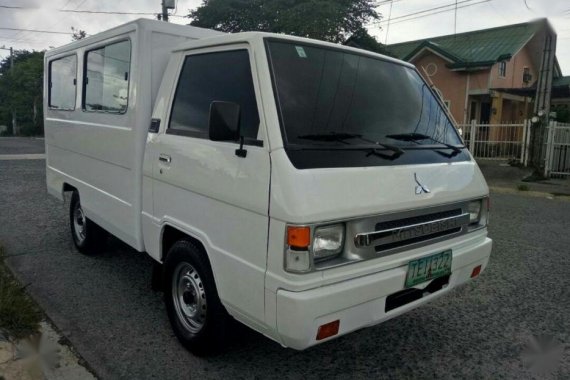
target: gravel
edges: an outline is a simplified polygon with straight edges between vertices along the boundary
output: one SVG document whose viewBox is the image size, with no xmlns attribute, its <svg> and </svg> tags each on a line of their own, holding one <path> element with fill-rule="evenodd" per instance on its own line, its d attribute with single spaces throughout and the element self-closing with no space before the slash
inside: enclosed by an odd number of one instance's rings
<svg viewBox="0 0 570 380">
<path fill-rule="evenodd" d="M 539 378 L 566 379 L 570 377 L 570 201 L 493 193 L 490 234 L 494 241 L 494 249 L 488 269 L 475 281 L 427 305 L 380 325 L 360 331 L 302 352 L 286 349 L 244 327 L 237 327 L 226 353 L 212 358 L 196 358 L 182 348 L 172 334 L 160 295 L 150 290 L 152 260 L 111 239 L 107 250 L 96 257 L 84 257 L 74 250 L 69 236 L 67 216 L 68 206 L 46 195 L 44 160 L 0 161 L 0 241 L 5 245 L 9 265 L 52 320 L 101 378 L 114 379 L 262 378 L 447 378 Z M 550 358 L 549 373 L 541 372 L 531 364 L 539 364 Z"/>
</svg>

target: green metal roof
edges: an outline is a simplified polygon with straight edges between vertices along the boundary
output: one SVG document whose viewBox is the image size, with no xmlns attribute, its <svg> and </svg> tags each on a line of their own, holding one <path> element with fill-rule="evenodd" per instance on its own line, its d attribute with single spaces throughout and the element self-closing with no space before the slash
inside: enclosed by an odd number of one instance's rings
<svg viewBox="0 0 570 380">
<path fill-rule="evenodd" d="M 570 76 L 564 76 L 562 77 L 558 77 L 553 79 L 552 87 L 565 86 L 570 86 Z"/>
<path fill-rule="evenodd" d="M 460 68 L 479 66 L 488 66 L 498 61 L 508 60 L 524 46 L 544 24 L 545 20 L 536 21 L 494 28 L 438 37 L 388 45 L 388 51 L 397 58 L 407 61 L 424 48 L 431 48 L 451 61 L 451 67 Z"/>
</svg>

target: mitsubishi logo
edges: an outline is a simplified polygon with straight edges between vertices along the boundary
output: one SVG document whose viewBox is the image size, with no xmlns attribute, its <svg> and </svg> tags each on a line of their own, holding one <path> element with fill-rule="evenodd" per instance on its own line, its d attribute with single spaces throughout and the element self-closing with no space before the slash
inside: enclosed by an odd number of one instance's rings
<svg viewBox="0 0 570 380">
<path fill-rule="evenodd" d="M 415 194 L 418 195 L 422 194 L 423 193 L 430 193 L 430 192 L 429 188 L 424 185 L 419 181 L 416 173 L 414 173 L 414 179 L 417 185 L 415 188 Z"/>
</svg>

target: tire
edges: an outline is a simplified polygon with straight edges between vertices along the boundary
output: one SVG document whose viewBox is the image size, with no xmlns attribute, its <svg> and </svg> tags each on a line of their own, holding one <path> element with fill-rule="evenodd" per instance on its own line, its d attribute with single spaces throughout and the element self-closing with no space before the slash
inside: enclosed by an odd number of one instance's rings
<svg viewBox="0 0 570 380">
<path fill-rule="evenodd" d="M 200 356 L 215 354 L 220 352 L 224 346 L 226 329 L 230 319 L 218 296 L 212 271 L 204 252 L 193 243 L 187 240 L 179 240 L 172 246 L 168 252 L 164 267 L 164 293 L 167 312 L 174 332 L 181 344 L 194 354 Z"/>
<path fill-rule="evenodd" d="M 87 255 L 92 255 L 100 252 L 104 245 L 106 234 L 104 230 L 85 216 L 81 206 L 79 194 L 77 191 L 73 191 L 70 204 L 70 228 L 73 242 L 78 251 Z"/>
</svg>

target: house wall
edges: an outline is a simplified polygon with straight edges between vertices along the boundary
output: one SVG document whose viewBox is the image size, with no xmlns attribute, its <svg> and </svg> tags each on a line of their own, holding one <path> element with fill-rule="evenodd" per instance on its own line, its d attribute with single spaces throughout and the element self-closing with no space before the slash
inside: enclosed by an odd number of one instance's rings
<svg viewBox="0 0 570 380">
<path fill-rule="evenodd" d="M 499 63 L 494 64 L 491 70 L 490 88 L 517 88 L 530 87 L 537 78 L 538 74 L 537 70 L 533 62 L 528 44 L 526 45 L 509 61 L 507 61 L 506 74 L 504 78 L 499 77 Z M 524 67 L 529 67 L 532 78 L 531 82 L 527 83 L 523 83 L 523 77 Z"/>
<path fill-rule="evenodd" d="M 411 62 L 416 66 L 421 74 L 428 82 L 433 84 L 443 95 L 443 99 L 450 102 L 450 112 L 458 123 L 462 123 L 464 118 L 467 75 L 462 72 L 455 72 L 450 70 L 446 67 L 447 61 L 435 54 L 429 52 L 423 54 Z M 432 76 L 426 75 L 426 71 Z M 437 69 L 433 70 L 434 66 Z"/>
<path fill-rule="evenodd" d="M 427 51 L 415 58 L 412 62 L 428 82 L 432 82 L 436 88 L 440 90 L 444 99 L 450 101 L 450 112 L 458 123 L 469 122 L 471 102 L 475 100 L 477 109 L 476 114 L 480 116 L 481 102 L 488 98 L 478 96 L 489 92 L 489 88 L 519 88 L 532 86 L 538 75 L 537 69 L 533 63 L 532 52 L 528 44 L 507 62 L 506 74 L 504 78 L 499 77 L 499 63 L 495 64 L 489 69 L 468 72 L 451 70 L 445 66 L 449 63 L 437 54 Z M 520 102 L 503 100 L 501 110 L 491 115 L 491 122 L 517 122 L 526 118 L 525 104 Z M 524 67 L 529 67 L 532 79 L 528 84 L 523 81 Z M 467 103 L 465 101 L 467 85 L 469 91 L 472 95 Z M 493 109 L 498 108 L 495 103 Z M 433 69 L 435 64 L 436 70 Z"/>
</svg>

